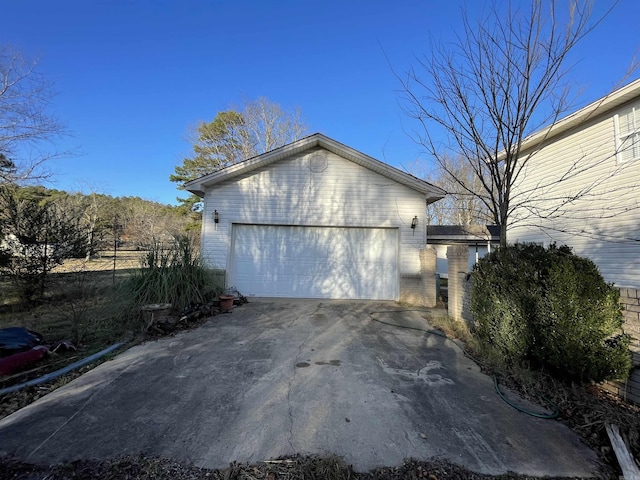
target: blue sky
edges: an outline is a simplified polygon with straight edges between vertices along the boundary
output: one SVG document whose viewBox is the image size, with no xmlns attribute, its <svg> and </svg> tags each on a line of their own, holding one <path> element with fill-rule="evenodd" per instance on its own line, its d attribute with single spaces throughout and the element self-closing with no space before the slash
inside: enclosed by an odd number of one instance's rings
<svg viewBox="0 0 640 480">
<path fill-rule="evenodd" d="M 0 43 L 13 45 L 28 57 L 39 59 L 38 70 L 52 80 L 58 93 L 51 107 L 74 135 L 57 144 L 60 150 L 75 148 L 82 154 L 55 162 L 54 188 L 70 190 L 95 190 L 117 196 L 136 196 L 171 204 L 179 193 L 168 177 L 191 149 L 183 139 L 189 125 L 212 118 L 231 103 L 264 96 L 286 108 L 300 106 L 311 132 L 319 132 L 404 170 L 420 159 L 429 162 L 406 133 L 416 126 L 403 114 L 399 102 L 399 83 L 390 67 L 401 74 L 416 62 L 415 57 L 429 52 L 430 41 L 449 41 L 460 28 L 462 1 L 388 0 L 57 0 L 0 0 Z M 576 108 L 603 96 L 621 80 L 640 45 L 637 23 L 640 18 L 640 1 L 620 0 L 613 12 L 574 52 L 571 80 L 580 96 Z M 605 11 L 612 1 L 597 0 L 595 14 Z M 471 16 L 479 11 L 482 2 L 468 2 Z"/>
</svg>

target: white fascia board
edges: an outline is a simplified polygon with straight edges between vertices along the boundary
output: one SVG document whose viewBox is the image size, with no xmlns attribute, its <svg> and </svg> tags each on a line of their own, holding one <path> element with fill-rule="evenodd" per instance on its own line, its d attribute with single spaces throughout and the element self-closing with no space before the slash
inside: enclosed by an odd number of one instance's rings
<svg viewBox="0 0 640 480">
<path fill-rule="evenodd" d="M 521 153 L 536 147 L 569 130 L 581 124 L 586 121 L 608 112 L 640 96 L 640 78 L 625 86 L 603 97 L 575 112 L 559 120 L 552 125 L 544 128 L 530 135 L 524 139 L 521 148 Z M 499 160 L 504 158 L 504 151 L 497 156 Z"/>
<path fill-rule="evenodd" d="M 319 146 L 377 173 L 415 190 L 425 195 L 428 203 L 431 203 L 444 197 L 446 194 L 442 189 L 425 181 L 413 176 L 387 164 L 327 137 L 321 136 Z"/>
<path fill-rule="evenodd" d="M 431 203 L 444 197 L 446 193 L 438 187 L 373 158 L 323 135 L 318 133 L 260 155 L 186 183 L 184 189 L 203 198 L 206 187 L 210 187 L 220 182 L 227 180 L 314 147 L 321 147 L 360 165 L 417 191 L 425 195 L 427 203 Z"/>
<path fill-rule="evenodd" d="M 223 181 L 231 179 L 241 174 L 249 172 L 257 168 L 264 166 L 301 151 L 311 148 L 317 144 L 317 140 L 311 136 L 300 140 L 233 165 L 186 183 L 185 189 L 203 198 L 205 189 Z"/>
</svg>

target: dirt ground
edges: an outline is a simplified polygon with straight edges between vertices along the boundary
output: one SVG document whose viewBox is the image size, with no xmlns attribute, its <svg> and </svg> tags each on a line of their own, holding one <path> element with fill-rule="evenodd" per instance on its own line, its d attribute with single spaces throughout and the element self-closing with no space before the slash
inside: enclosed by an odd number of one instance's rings
<svg viewBox="0 0 640 480">
<path fill-rule="evenodd" d="M 478 474 L 452 464 L 440 461 L 422 462 L 408 459 L 398 467 L 382 468 L 362 473 L 356 472 L 339 457 L 296 456 L 252 465 L 232 464 L 226 470 L 213 470 L 196 467 L 164 459 L 145 457 L 126 457 L 105 461 L 79 461 L 53 466 L 45 466 L 22 463 L 9 458 L 0 459 L 0 470 L 4 472 L 3 478 L 14 480 L 25 480 L 44 479 L 51 480 L 128 479 L 169 479 L 182 480 L 201 479 L 224 480 L 295 480 L 312 479 L 343 480 L 397 480 L 410 479 L 443 480 L 534 479 L 532 477 L 509 474 L 497 476 Z M 553 480 L 552 476 L 545 479 Z"/>
<path fill-rule="evenodd" d="M 147 252 L 140 250 L 117 250 L 114 256 L 114 251 L 105 250 L 100 252 L 93 258 L 89 260 L 81 259 L 68 259 L 61 265 L 53 269 L 52 273 L 63 273 L 87 271 L 107 271 L 129 269 L 139 268 L 142 260 Z"/>
</svg>

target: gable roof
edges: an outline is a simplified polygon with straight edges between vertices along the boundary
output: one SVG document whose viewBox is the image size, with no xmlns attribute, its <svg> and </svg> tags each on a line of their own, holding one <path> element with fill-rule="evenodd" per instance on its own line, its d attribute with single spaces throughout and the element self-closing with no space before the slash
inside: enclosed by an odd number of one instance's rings
<svg viewBox="0 0 640 480">
<path fill-rule="evenodd" d="M 319 133 L 315 133 L 299 140 L 204 176 L 186 183 L 184 189 L 203 198 L 206 188 L 276 162 L 288 157 L 316 147 L 321 147 L 344 158 L 417 191 L 425 195 L 428 204 L 445 197 L 445 192 L 438 187 L 360 152 Z"/>
<path fill-rule="evenodd" d="M 640 78 L 616 90 L 575 112 L 561 119 L 554 124 L 546 127 L 532 134 L 523 140 L 521 152 L 537 146 L 543 142 L 547 142 L 553 138 L 573 128 L 578 126 L 584 122 L 595 117 L 606 113 L 636 98 L 640 97 Z"/>
</svg>

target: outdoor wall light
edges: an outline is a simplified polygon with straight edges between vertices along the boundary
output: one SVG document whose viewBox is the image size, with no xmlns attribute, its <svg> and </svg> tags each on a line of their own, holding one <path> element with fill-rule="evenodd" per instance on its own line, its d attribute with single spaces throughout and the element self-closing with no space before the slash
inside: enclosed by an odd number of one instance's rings
<svg viewBox="0 0 640 480">
<path fill-rule="evenodd" d="M 418 217 L 416 216 L 415 215 L 411 223 L 411 228 L 413 232 L 413 235 L 415 235 L 415 230 L 418 224 Z"/>
<path fill-rule="evenodd" d="M 218 224 L 219 222 L 219 214 L 217 210 L 214 210 L 213 215 L 214 223 Z"/>
</svg>

